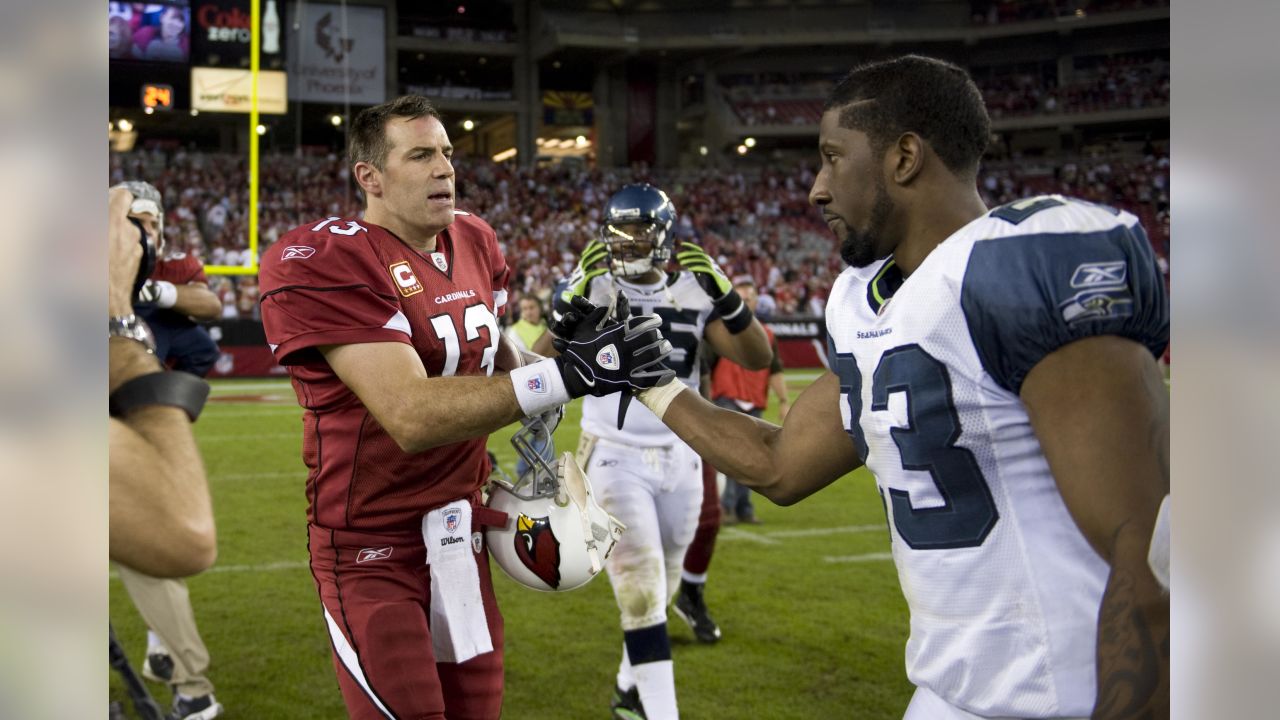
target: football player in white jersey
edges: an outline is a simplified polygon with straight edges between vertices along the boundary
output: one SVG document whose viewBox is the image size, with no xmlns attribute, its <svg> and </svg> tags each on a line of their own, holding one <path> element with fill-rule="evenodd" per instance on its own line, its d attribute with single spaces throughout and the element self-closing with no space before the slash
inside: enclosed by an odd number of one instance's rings
<svg viewBox="0 0 1280 720">
<path fill-rule="evenodd" d="M 620 417 L 618 393 L 608 401 L 584 403 L 579 461 L 587 468 L 603 506 L 629 528 L 605 563 L 621 613 L 624 647 L 613 705 L 614 718 L 662 720 L 678 717 L 673 670 L 667 628 L 667 606 L 676 590 L 686 549 L 693 537 L 703 498 L 701 460 L 645 407 L 635 402 Z M 668 362 L 682 385 L 698 391 L 700 346 L 704 338 L 718 353 L 750 368 L 766 368 L 772 357 L 768 336 L 715 261 L 696 245 L 684 242 L 675 257 L 683 269 L 669 274 L 665 269 L 673 249 L 674 207 L 665 192 L 645 183 L 623 186 L 606 204 L 600 241 L 589 244 L 563 292 L 556 295 L 554 315 L 558 321 L 570 310 L 569 298 L 580 294 L 598 305 L 611 305 L 619 295 L 634 314 L 655 314 L 662 319 L 661 331 L 674 348 Z M 547 342 L 534 349 L 553 355 Z"/>
<path fill-rule="evenodd" d="M 1168 340 L 1168 302 L 1149 241 L 1134 215 L 1059 196 L 1032 198 L 987 211 L 976 189 L 976 174 L 991 128 L 979 91 L 963 69 L 939 60 L 909 56 L 857 67 L 832 92 L 820 125 L 821 166 L 809 196 L 839 239 L 848 267 L 835 282 L 827 308 L 831 369 L 802 393 L 781 427 L 716 407 L 671 382 L 638 397 L 704 459 L 780 504 L 793 504 L 864 464 L 872 471 L 888 517 L 893 555 L 911 616 L 905 666 L 917 690 L 905 714 L 907 719 L 1169 717 L 1169 600 L 1159 551 L 1151 552 L 1157 514 L 1169 491 L 1168 395 L 1156 361 Z"/>
</svg>

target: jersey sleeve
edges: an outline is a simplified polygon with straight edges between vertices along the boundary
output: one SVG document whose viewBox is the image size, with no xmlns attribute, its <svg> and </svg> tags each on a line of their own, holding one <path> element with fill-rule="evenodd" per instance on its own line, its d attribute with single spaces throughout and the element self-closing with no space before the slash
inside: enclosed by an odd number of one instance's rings
<svg viewBox="0 0 1280 720">
<path fill-rule="evenodd" d="M 319 359 L 318 346 L 376 342 L 410 342 L 408 321 L 401 310 L 390 273 L 382 267 L 365 237 L 327 237 L 321 233 L 304 233 L 296 236 L 292 233 L 275 244 L 263 259 L 260 274 L 262 319 L 267 339 L 278 362 L 285 365 L 306 363 Z"/>
<path fill-rule="evenodd" d="M 489 248 L 490 266 L 492 270 L 491 287 L 494 300 L 494 312 L 497 317 L 503 317 L 506 313 L 508 302 L 509 284 L 512 273 L 499 244 L 494 230 L 486 226 L 490 239 Z"/>
<path fill-rule="evenodd" d="M 194 256 L 189 254 L 182 254 L 163 259 L 157 263 L 150 279 L 167 281 L 177 285 L 183 285 L 191 283 L 208 283 L 203 264 Z"/>
<path fill-rule="evenodd" d="M 1054 233 L 983 240 L 974 244 L 964 276 L 959 300 L 983 369 L 1002 387 L 1016 395 L 1030 370 L 1049 353 L 1073 341 L 1097 335 L 1118 335 L 1142 343 L 1153 355 L 1160 356 L 1169 339 L 1169 302 L 1150 243 L 1140 225 L 1119 225 L 1107 230 L 1085 233 Z"/>
</svg>

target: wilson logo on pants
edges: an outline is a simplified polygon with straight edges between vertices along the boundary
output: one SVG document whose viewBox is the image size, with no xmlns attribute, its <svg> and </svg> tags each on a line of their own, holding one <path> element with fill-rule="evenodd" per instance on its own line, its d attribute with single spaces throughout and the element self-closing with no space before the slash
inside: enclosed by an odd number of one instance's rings
<svg viewBox="0 0 1280 720">
<path fill-rule="evenodd" d="M 560 583 L 559 564 L 560 560 L 559 543 L 552 530 L 547 517 L 532 518 L 522 513 L 517 518 L 516 532 L 513 537 L 517 556 L 526 567 L 552 588 L 558 588 Z"/>
</svg>

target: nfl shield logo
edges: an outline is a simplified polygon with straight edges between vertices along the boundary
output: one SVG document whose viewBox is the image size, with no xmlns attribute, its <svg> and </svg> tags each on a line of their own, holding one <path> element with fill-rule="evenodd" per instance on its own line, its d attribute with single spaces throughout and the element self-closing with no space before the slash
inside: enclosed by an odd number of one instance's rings
<svg viewBox="0 0 1280 720">
<path fill-rule="evenodd" d="M 439 252 L 431 252 L 431 258 L 436 267 L 442 272 L 448 273 L 448 263 L 443 253 Z"/>
<path fill-rule="evenodd" d="M 449 508 L 444 512 L 446 530 L 450 533 L 455 533 L 459 526 L 460 522 L 460 508 Z"/>
<path fill-rule="evenodd" d="M 540 374 L 532 376 L 528 379 L 527 384 L 528 389 L 532 392 L 539 393 L 546 393 L 546 388 L 543 376 Z"/>
</svg>

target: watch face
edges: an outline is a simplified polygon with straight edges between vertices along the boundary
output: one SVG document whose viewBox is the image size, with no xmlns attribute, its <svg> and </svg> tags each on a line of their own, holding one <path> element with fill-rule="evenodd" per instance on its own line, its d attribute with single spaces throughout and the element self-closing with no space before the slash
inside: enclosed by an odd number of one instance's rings
<svg viewBox="0 0 1280 720">
<path fill-rule="evenodd" d="M 144 344 L 150 352 L 155 352 L 155 344 L 154 335 L 146 323 L 135 315 L 130 315 L 109 318 L 109 337 L 124 337 Z"/>
</svg>

